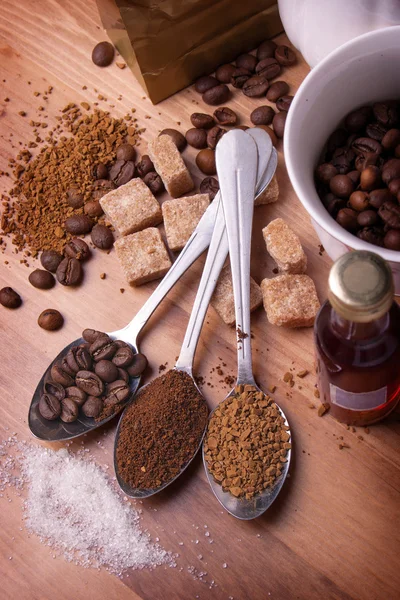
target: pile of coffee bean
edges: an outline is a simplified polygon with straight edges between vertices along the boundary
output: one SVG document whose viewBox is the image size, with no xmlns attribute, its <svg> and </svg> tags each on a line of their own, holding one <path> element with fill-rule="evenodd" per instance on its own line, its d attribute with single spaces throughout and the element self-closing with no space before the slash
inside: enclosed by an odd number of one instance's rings
<svg viewBox="0 0 400 600">
<path fill-rule="evenodd" d="M 357 108 L 348 114 L 341 125 L 330 135 L 320 162 L 315 171 L 315 176 L 317 191 L 324 205 L 333 218 L 344 228 L 366 242 L 393 250 L 400 250 L 400 102 L 396 100 L 388 100 Z"/>
<path fill-rule="evenodd" d="M 147 359 L 143 354 L 135 352 L 130 345 L 120 340 L 112 340 L 107 334 L 91 329 L 85 329 L 82 334 L 85 342 L 70 349 L 63 359 L 52 366 L 50 372 L 50 378 L 44 383 L 43 391 L 38 404 L 39 413 L 45 419 L 51 421 L 59 418 L 67 424 L 78 419 L 80 411 L 85 416 L 101 421 L 119 412 L 130 396 L 130 378 L 141 376 L 147 365 Z"/>
</svg>

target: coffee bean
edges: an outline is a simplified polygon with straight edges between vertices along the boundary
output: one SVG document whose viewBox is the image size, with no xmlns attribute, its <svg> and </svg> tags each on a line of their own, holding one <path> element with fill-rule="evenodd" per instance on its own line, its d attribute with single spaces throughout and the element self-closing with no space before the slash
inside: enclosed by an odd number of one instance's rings
<svg viewBox="0 0 400 600">
<path fill-rule="evenodd" d="M 5 307 L 11 309 L 15 309 L 21 306 L 22 300 L 18 293 L 10 287 L 5 287 L 0 290 L 0 304 Z"/>
<path fill-rule="evenodd" d="M 66 355 L 66 359 L 69 366 L 73 371 L 75 373 L 81 370 L 90 370 L 92 367 L 92 360 L 88 350 L 79 346 L 75 346 L 70 349 Z"/>
<path fill-rule="evenodd" d="M 256 127 L 263 129 L 270 137 L 273 145 L 276 146 L 278 142 L 278 140 L 277 136 L 273 130 L 269 127 L 266 125 L 259 125 Z"/>
<path fill-rule="evenodd" d="M 272 124 L 274 129 L 274 131 L 278 138 L 283 138 L 284 134 L 286 120 L 287 116 L 287 112 L 280 112 L 276 114 L 275 114 L 273 118 Z"/>
<path fill-rule="evenodd" d="M 110 191 L 116 188 L 115 184 L 111 181 L 106 179 L 101 179 L 93 183 L 91 190 L 91 200 L 94 201 L 99 200 L 106 194 Z"/>
<path fill-rule="evenodd" d="M 246 81 L 242 88 L 244 94 L 249 97 L 259 97 L 264 96 L 269 86 L 269 83 L 267 77 L 261 74 L 254 76 Z"/>
<path fill-rule="evenodd" d="M 69 387 L 74 385 L 74 378 L 65 371 L 58 363 L 52 365 L 50 372 L 51 379 L 57 383 L 61 384 L 64 387 Z"/>
<path fill-rule="evenodd" d="M 223 84 L 219 84 L 219 85 L 208 90 L 203 94 L 202 98 L 205 103 L 211 105 L 220 105 L 225 103 L 229 99 L 230 95 L 230 91 L 227 85 Z"/>
<path fill-rule="evenodd" d="M 293 65 L 296 61 L 296 55 L 292 49 L 285 45 L 281 45 L 276 48 L 274 55 L 279 64 L 284 66 L 288 66 Z"/>
<path fill-rule="evenodd" d="M 103 393 L 104 389 L 104 384 L 100 377 L 94 373 L 90 371 L 86 370 L 82 370 L 77 373 L 75 378 L 76 386 L 88 394 L 94 396 L 98 397 Z"/>
<path fill-rule="evenodd" d="M 88 216 L 92 218 L 96 218 L 101 217 L 104 213 L 103 209 L 99 201 L 100 200 L 91 200 L 87 202 L 86 202 L 84 206 L 84 211 Z"/>
<path fill-rule="evenodd" d="M 356 186 L 359 184 L 360 178 L 360 173 L 358 170 L 348 171 L 347 175 L 352 181 L 355 186 Z"/>
<path fill-rule="evenodd" d="M 315 170 L 316 177 L 319 181 L 325 184 L 329 184 L 329 182 L 334 176 L 338 174 L 337 170 L 332 164 L 328 163 L 323 163 L 317 167 L 316 172 Z"/>
<path fill-rule="evenodd" d="M 387 131 L 381 141 L 382 146 L 386 150 L 392 150 L 397 147 L 400 143 L 400 129 L 396 129 L 392 128 Z"/>
<path fill-rule="evenodd" d="M 109 175 L 114 184 L 118 187 L 127 183 L 134 177 L 135 169 L 135 165 L 133 161 L 117 160 L 110 169 Z"/>
<path fill-rule="evenodd" d="M 253 124 L 257 126 L 261 124 L 268 125 L 272 122 L 275 112 L 272 107 L 266 105 L 258 107 L 250 113 L 250 119 Z"/>
<path fill-rule="evenodd" d="M 67 218 L 64 225 L 66 230 L 70 233 L 74 235 L 81 235 L 86 234 L 90 232 L 94 224 L 92 219 L 86 215 L 74 215 Z"/>
<path fill-rule="evenodd" d="M 112 361 L 117 367 L 126 368 L 133 362 L 134 354 L 132 350 L 128 345 L 124 347 L 118 348 L 113 358 L 112 357 Z"/>
<path fill-rule="evenodd" d="M 42 265 L 46 270 L 54 273 L 60 263 L 63 259 L 63 256 L 55 250 L 46 250 L 41 253 L 40 261 Z"/>
<path fill-rule="evenodd" d="M 103 409 L 104 404 L 101 398 L 93 396 L 89 396 L 85 402 L 82 407 L 82 411 L 85 416 L 90 418 L 94 418 L 98 417 L 101 413 Z"/>
<path fill-rule="evenodd" d="M 332 158 L 331 163 L 336 169 L 338 173 L 343 175 L 348 173 L 351 168 L 351 163 L 354 158 L 354 152 L 350 149 L 346 147 L 338 148 L 334 151 Z"/>
<path fill-rule="evenodd" d="M 191 122 L 192 123 L 194 127 L 201 129 L 208 129 L 214 126 L 215 122 L 213 118 L 209 115 L 204 113 L 193 113 L 190 118 Z"/>
<path fill-rule="evenodd" d="M 214 77 L 210 76 L 201 76 L 195 83 L 195 89 L 197 93 L 203 94 L 210 89 L 219 85 L 219 81 Z"/>
<path fill-rule="evenodd" d="M 219 190 L 219 185 L 218 180 L 213 177 L 205 177 L 200 184 L 200 193 L 208 193 L 211 201 L 214 199 Z"/>
<path fill-rule="evenodd" d="M 146 368 L 148 363 L 147 359 L 145 355 L 140 353 L 134 355 L 132 364 L 126 369 L 128 373 L 131 377 L 138 377 L 143 373 Z"/>
<path fill-rule="evenodd" d="M 93 342 L 90 347 L 90 353 L 93 359 L 97 362 L 100 360 L 110 360 L 114 355 L 117 349 L 116 345 L 110 337 L 104 334 L 100 336 L 97 336 Z"/>
<path fill-rule="evenodd" d="M 54 420 L 58 418 L 61 414 L 61 403 L 59 399 L 52 395 L 48 393 L 44 393 L 40 398 L 38 406 L 39 412 L 41 416 L 47 420 Z"/>
<path fill-rule="evenodd" d="M 288 94 L 289 89 L 289 85 L 284 81 L 277 81 L 272 83 L 267 92 L 266 97 L 270 102 L 276 102 L 280 98 Z"/>
<path fill-rule="evenodd" d="M 208 148 L 202 150 L 197 154 L 196 159 L 196 165 L 204 174 L 209 175 L 215 175 L 216 173 L 215 153 L 214 150 Z"/>
<path fill-rule="evenodd" d="M 46 309 L 39 315 L 38 320 L 38 324 L 41 328 L 49 331 L 53 331 L 57 330 L 61 328 L 64 322 L 64 318 L 58 310 L 52 309 Z"/>
<path fill-rule="evenodd" d="M 268 58 L 274 57 L 275 50 L 277 49 L 277 44 L 271 40 L 267 40 L 260 44 L 260 45 L 257 50 L 257 57 L 259 61 Z"/>
<path fill-rule="evenodd" d="M 37 269 L 30 273 L 28 278 L 29 282 L 36 288 L 45 290 L 50 289 L 55 285 L 55 280 L 53 276 L 48 270 Z"/>
<path fill-rule="evenodd" d="M 365 192 L 359 190 L 352 193 L 349 198 L 349 204 L 351 208 L 357 211 L 364 211 L 369 205 L 369 201 L 368 194 Z"/>
<path fill-rule="evenodd" d="M 398 179 L 392 179 L 389 184 L 388 187 L 390 192 L 393 196 L 397 196 L 400 190 L 400 178 L 396 178 Z"/>
<path fill-rule="evenodd" d="M 381 173 L 379 168 L 375 166 L 369 166 L 361 172 L 360 181 L 360 185 L 361 189 L 367 191 L 371 191 L 378 188 L 382 185 Z"/>
<path fill-rule="evenodd" d="M 79 186 L 76 185 L 72 185 L 67 191 L 67 201 L 70 206 L 75 209 L 81 208 L 83 206 L 84 202 L 84 196 L 81 192 Z"/>
<path fill-rule="evenodd" d="M 76 386 L 71 386 L 67 388 L 66 389 L 66 397 L 71 398 L 78 406 L 82 406 L 85 402 L 87 398 L 87 394 L 81 389 Z"/>
<path fill-rule="evenodd" d="M 384 245 L 387 249 L 395 250 L 399 251 L 400 249 L 400 231 L 395 229 L 389 229 L 386 233 L 383 241 Z"/>
<path fill-rule="evenodd" d="M 217 68 L 215 75 L 216 79 L 221 83 L 225 83 L 226 84 L 231 82 L 231 79 L 232 75 L 236 68 L 234 65 L 230 64 L 224 64 Z"/>
<path fill-rule="evenodd" d="M 387 226 L 391 229 L 400 229 L 400 206 L 393 201 L 385 201 L 382 205 L 378 210 L 378 214 Z"/>
<path fill-rule="evenodd" d="M 134 161 L 136 157 L 136 151 L 134 147 L 130 144 L 128 143 L 124 143 L 119 146 L 118 147 L 116 151 L 116 158 L 117 160 L 128 161 Z"/>
<path fill-rule="evenodd" d="M 92 55 L 92 60 L 95 65 L 100 67 L 104 67 L 109 66 L 112 62 L 114 58 L 114 47 L 109 41 L 104 41 L 99 43 L 93 48 Z"/>
<path fill-rule="evenodd" d="M 350 231 L 356 231 L 359 227 L 357 219 L 357 212 L 348 208 L 344 208 L 339 211 L 337 215 L 336 220 L 341 226 Z"/>
<path fill-rule="evenodd" d="M 129 375 L 125 369 L 119 368 L 118 369 L 118 379 L 125 381 L 127 383 L 129 383 Z"/>
<path fill-rule="evenodd" d="M 370 166 L 374 166 L 378 163 L 380 159 L 378 154 L 374 153 L 366 153 L 365 155 L 361 154 L 357 155 L 355 161 L 355 168 L 361 172 L 365 169 Z"/>
<path fill-rule="evenodd" d="M 360 212 L 357 217 L 358 224 L 362 227 L 370 227 L 376 225 L 378 221 L 378 217 L 377 213 L 373 210 L 365 210 L 361 212 Z"/>
<path fill-rule="evenodd" d="M 129 347 L 130 349 L 130 345 L 126 342 L 122 340 L 114 340 L 114 343 L 117 349 L 122 348 Z"/>
<path fill-rule="evenodd" d="M 59 283 L 66 286 L 71 286 L 78 285 L 81 280 L 83 271 L 81 266 L 80 261 L 75 258 L 65 257 L 57 269 L 56 273 L 56 277 Z"/>
<path fill-rule="evenodd" d="M 105 383 L 110 383 L 114 381 L 119 378 L 119 372 L 117 367 L 112 361 L 108 360 L 99 360 L 95 365 L 95 372 Z"/>
<path fill-rule="evenodd" d="M 169 128 L 168 128 L 161 131 L 159 135 L 169 135 L 173 141 L 180 153 L 181 152 L 186 148 L 187 143 L 185 138 L 183 134 L 177 130 Z"/>
<path fill-rule="evenodd" d="M 336 219 L 336 217 L 340 209 L 346 208 L 346 200 L 341 199 L 334 197 L 328 201 L 326 205 L 326 207 L 329 213 L 332 217 Z"/>
<path fill-rule="evenodd" d="M 52 381 L 48 381 L 43 385 L 44 393 L 49 394 L 55 397 L 60 401 L 66 396 L 66 391 L 64 387 L 60 384 Z"/>
<path fill-rule="evenodd" d="M 207 147 L 207 134 L 205 129 L 191 128 L 186 133 L 186 139 L 189 145 L 193 147 L 198 149 L 202 149 Z"/>
<path fill-rule="evenodd" d="M 369 197 L 369 201 L 370 205 L 374 207 L 375 209 L 379 209 L 382 204 L 386 201 L 390 201 L 393 200 L 393 197 L 389 190 L 385 188 L 381 189 L 376 189 L 370 192 Z"/>
<path fill-rule="evenodd" d="M 382 153 L 382 148 L 381 144 L 377 141 L 367 137 L 360 137 L 355 140 L 352 144 L 352 148 L 357 155 L 364 155 L 368 153 L 378 154 L 378 155 Z"/>
<path fill-rule="evenodd" d="M 218 124 L 223 125 L 235 125 L 237 121 L 237 116 L 235 112 L 231 109 L 227 107 L 221 107 L 216 109 L 213 114 L 215 119 Z"/>
<path fill-rule="evenodd" d="M 82 336 L 85 341 L 91 344 L 100 336 L 104 336 L 107 335 L 103 332 L 96 330 L 87 328 L 82 332 Z"/>
<path fill-rule="evenodd" d="M 149 156 L 147 155 L 143 155 L 140 161 L 137 163 L 136 168 L 138 175 L 142 178 L 149 173 L 155 171 L 154 165 Z"/>
<path fill-rule="evenodd" d="M 361 230 L 356 233 L 357 237 L 364 241 L 368 242 L 377 246 L 383 246 L 384 242 L 384 238 L 382 229 L 377 227 L 365 227 Z"/>
<path fill-rule="evenodd" d="M 104 401 L 105 406 L 113 406 L 120 403 L 125 401 L 131 394 L 129 386 L 125 381 L 121 380 L 117 380 L 107 385 L 106 395 Z"/>
<path fill-rule="evenodd" d="M 372 107 L 374 115 L 378 122 L 389 129 L 394 127 L 398 124 L 399 120 L 399 113 L 397 107 L 390 103 L 381 102 L 377 102 Z"/>
<path fill-rule="evenodd" d="M 327 143 L 327 147 L 328 155 L 331 155 L 337 148 L 341 147 L 346 143 L 348 134 L 344 129 L 336 129 L 329 137 Z"/>
<path fill-rule="evenodd" d="M 277 61 L 273 58 L 266 58 L 258 63 L 256 67 L 256 74 L 262 75 L 269 80 L 273 79 L 279 75 L 281 71 L 281 67 Z"/>
<path fill-rule="evenodd" d="M 387 133 L 388 129 L 379 123 L 369 123 L 366 128 L 366 132 L 367 136 L 380 142 L 383 138 L 386 133 Z"/>
<path fill-rule="evenodd" d="M 350 178 L 346 175 L 339 175 L 334 176 L 330 181 L 330 189 L 332 193 L 336 196 L 340 198 L 348 198 L 353 191 L 354 185 Z"/>
<path fill-rule="evenodd" d="M 243 68 L 238 68 L 233 71 L 233 72 L 231 76 L 231 83 L 234 87 L 239 89 L 243 87 L 243 86 L 246 82 L 252 76 L 252 72 L 247 69 Z"/>
<path fill-rule="evenodd" d="M 143 180 L 153 194 L 153 195 L 157 195 L 162 192 L 164 191 L 164 185 L 162 180 L 158 173 L 154 172 L 150 172 L 144 176 Z"/>
<path fill-rule="evenodd" d="M 76 402 L 71 398 L 64 398 L 61 402 L 61 412 L 60 417 L 63 422 L 68 423 L 75 421 L 78 417 L 79 408 Z"/>
<path fill-rule="evenodd" d="M 369 115 L 365 110 L 361 109 L 357 109 L 352 111 L 346 116 L 345 121 L 345 125 L 347 130 L 352 133 L 357 133 L 361 131 L 366 127 L 368 120 Z"/>
<path fill-rule="evenodd" d="M 277 109 L 280 111 L 284 111 L 288 112 L 289 109 L 293 99 L 293 96 L 289 95 L 285 95 L 287 96 L 283 96 L 277 100 L 276 105 Z"/>
<path fill-rule="evenodd" d="M 104 225 L 98 224 L 93 227 L 91 234 L 91 240 L 95 246 L 101 249 L 110 249 L 114 242 L 114 238 L 113 234 L 109 228 Z"/>
<path fill-rule="evenodd" d="M 90 254 L 90 250 L 88 246 L 85 241 L 80 238 L 73 238 L 64 248 L 64 253 L 66 257 L 74 258 L 78 260 L 83 261 L 87 259 Z"/>
<path fill-rule="evenodd" d="M 236 66 L 239 68 L 244 68 L 249 70 L 250 71 L 254 71 L 257 63 L 258 61 L 256 57 L 250 54 L 241 54 L 236 60 Z"/>
<path fill-rule="evenodd" d="M 108 171 L 107 167 L 104 163 L 100 163 L 95 166 L 94 171 L 94 175 L 95 179 L 100 180 L 107 179 L 108 177 Z"/>
<path fill-rule="evenodd" d="M 215 149 L 217 145 L 217 144 L 221 138 L 226 132 L 226 130 L 218 126 L 215 126 L 208 131 L 207 136 L 207 144 L 211 149 Z"/>
<path fill-rule="evenodd" d="M 382 179 L 385 184 L 389 184 L 392 179 L 396 179 L 400 177 L 400 159 L 391 159 L 384 164 L 382 171 Z"/>
<path fill-rule="evenodd" d="M 71 368 L 67 360 L 67 357 L 65 356 L 61 359 L 60 363 L 60 367 L 64 370 L 63 371 L 67 373 L 72 377 L 74 378 L 76 374 L 76 371 Z"/>
</svg>

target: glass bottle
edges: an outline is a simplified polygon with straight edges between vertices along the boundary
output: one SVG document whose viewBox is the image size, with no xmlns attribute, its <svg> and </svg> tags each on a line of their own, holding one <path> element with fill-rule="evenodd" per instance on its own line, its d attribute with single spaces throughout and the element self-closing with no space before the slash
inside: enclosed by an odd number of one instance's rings
<svg viewBox="0 0 400 600">
<path fill-rule="evenodd" d="M 340 421 L 355 426 L 364 426 L 381 420 L 395 408 L 400 398 L 400 308 L 394 300 L 394 289 L 392 275 L 389 265 L 383 258 L 371 252 L 355 251 L 344 255 L 335 262 L 330 271 L 328 299 L 322 306 L 317 316 L 314 329 L 318 383 L 321 401 L 330 405 L 330 413 Z"/>
</svg>

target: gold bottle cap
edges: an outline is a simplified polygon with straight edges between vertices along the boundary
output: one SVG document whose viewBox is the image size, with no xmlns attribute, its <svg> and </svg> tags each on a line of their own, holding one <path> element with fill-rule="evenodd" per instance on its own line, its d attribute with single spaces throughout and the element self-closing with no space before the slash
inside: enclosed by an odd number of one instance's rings
<svg viewBox="0 0 400 600">
<path fill-rule="evenodd" d="M 394 288 L 391 270 L 388 263 L 377 254 L 367 251 L 354 251 L 343 255 L 332 266 L 329 277 L 329 290 L 328 295 L 330 303 L 336 312 L 345 319 L 354 322 L 370 322 L 384 315 L 391 307 L 394 296 Z"/>
</svg>

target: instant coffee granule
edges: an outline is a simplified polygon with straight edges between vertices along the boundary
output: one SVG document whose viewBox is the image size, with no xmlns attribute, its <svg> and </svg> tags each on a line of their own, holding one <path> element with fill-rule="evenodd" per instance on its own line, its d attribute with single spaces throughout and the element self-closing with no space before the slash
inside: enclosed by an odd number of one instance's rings
<svg viewBox="0 0 400 600">
<path fill-rule="evenodd" d="M 22 151 L 17 158 L 19 162 L 11 158 L 10 163 L 15 178 L 14 186 L 2 200 L 4 210 L 1 222 L 3 232 L 12 236 L 12 243 L 20 250 L 28 249 L 35 258 L 40 250 L 53 249 L 61 252 L 72 236 L 66 232 L 63 225 L 67 217 L 84 213 L 84 208 L 74 209 L 67 203 L 67 191 L 72 187 L 76 187 L 83 196 L 84 201 L 89 200 L 96 184 L 93 171 L 96 165 L 109 163 L 115 160 L 116 147 L 127 140 L 133 145 L 138 141 L 140 131 L 129 121 L 133 118 L 129 114 L 123 119 L 114 119 L 109 113 L 97 109 L 83 116 L 80 108 L 72 102 L 61 111 L 61 116 L 55 117 L 60 124 L 50 132 L 60 137 L 56 138 L 50 135 L 46 138 L 48 142 L 34 159 L 28 150 Z M 68 137 L 62 133 L 71 133 Z M 33 126 L 38 124 L 32 121 Z"/>
<path fill-rule="evenodd" d="M 211 416 L 204 444 L 204 455 L 210 472 L 217 483 L 221 484 L 224 491 L 228 491 L 236 497 L 250 499 L 267 488 L 272 486 L 281 474 L 287 459 L 287 453 L 291 447 L 289 429 L 277 406 L 270 397 L 250 385 L 240 385 L 235 388 L 235 394 L 222 402 Z"/>
<path fill-rule="evenodd" d="M 173 479 L 195 454 L 202 439 L 208 416 L 208 408 L 204 399 L 198 391 L 191 377 L 182 371 L 173 369 L 148 384 L 126 410 L 122 418 L 116 452 L 118 471 L 122 480 L 133 488 L 153 489 Z"/>
</svg>

